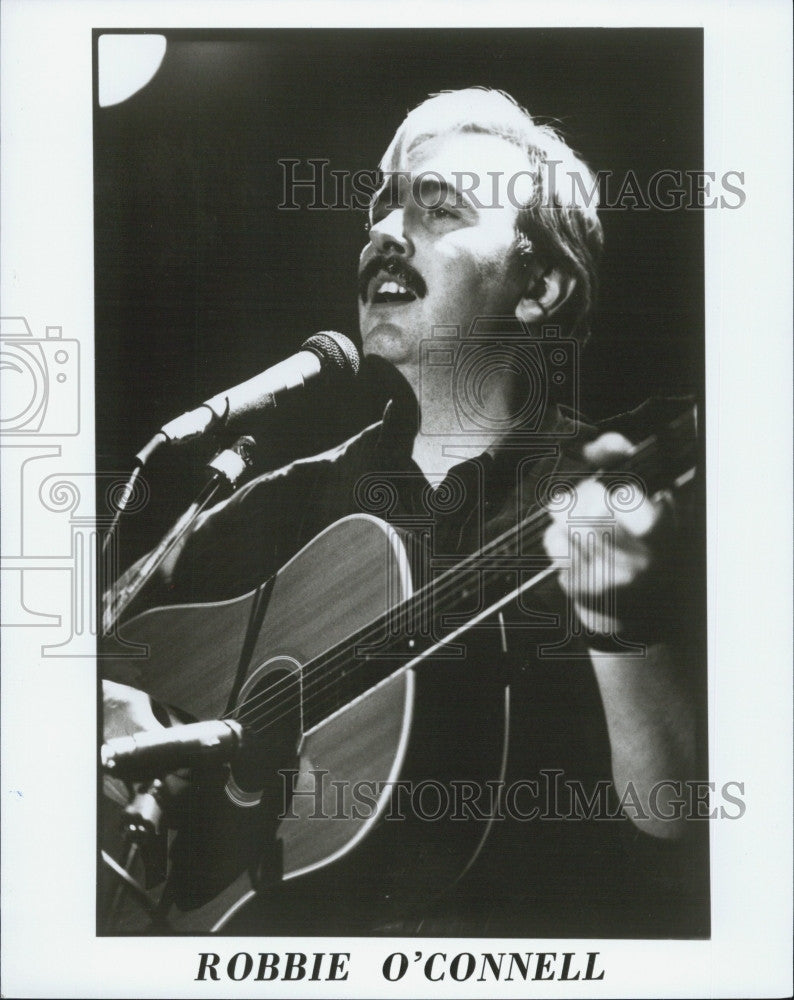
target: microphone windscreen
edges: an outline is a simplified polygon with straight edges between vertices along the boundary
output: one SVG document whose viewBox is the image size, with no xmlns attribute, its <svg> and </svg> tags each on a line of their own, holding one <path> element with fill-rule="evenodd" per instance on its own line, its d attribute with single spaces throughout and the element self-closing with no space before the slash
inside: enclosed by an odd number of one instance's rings
<svg viewBox="0 0 794 1000">
<path fill-rule="evenodd" d="M 307 339 L 301 346 L 301 350 L 308 350 L 317 355 L 324 366 L 335 369 L 338 374 L 345 375 L 357 375 L 360 367 L 360 356 L 355 344 L 346 336 L 335 331 L 322 331 Z"/>
</svg>

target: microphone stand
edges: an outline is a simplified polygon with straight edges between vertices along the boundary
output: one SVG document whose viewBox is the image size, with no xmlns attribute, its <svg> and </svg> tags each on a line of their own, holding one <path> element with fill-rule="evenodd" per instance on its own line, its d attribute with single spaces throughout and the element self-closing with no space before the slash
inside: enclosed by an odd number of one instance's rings
<svg viewBox="0 0 794 1000">
<path fill-rule="evenodd" d="M 104 639 L 113 633 L 122 615 L 165 559 L 193 527 L 198 516 L 214 502 L 223 488 L 235 489 L 240 478 L 253 461 L 254 438 L 244 435 L 230 447 L 219 452 L 207 465 L 210 474 L 195 499 L 121 589 L 114 584 L 107 592 L 103 612 L 101 635 Z M 160 834 L 164 801 L 169 792 L 168 779 L 155 779 L 140 785 L 132 801 L 126 806 L 122 823 L 124 840 L 129 846 L 123 867 L 104 850 L 100 853 L 102 861 L 119 882 L 109 908 L 108 923 L 115 919 L 125 889 L 130 891 L 156 925 L 163 922 L 169 903 L 167 885 L 159 904 L 153 903 L 146 889 L 131 873 L 140 850 Z"/>
<path fill-rule="evenodd" d="M 199 515 L 214 503 L 220 490 L 225 487 L 235 489 L 240 477 L 252 463 L 255 444 L 253 437 L 243 436 L 230 447 L 219 452 L 207 465 L 210 475 L 195 499 L 121 589 L 114 584 L 107 590 L 103 611 L 101 635 L 104 639 L 114 632 L 123 614 L 166 558 L 192 528 Z"/>
</svg>

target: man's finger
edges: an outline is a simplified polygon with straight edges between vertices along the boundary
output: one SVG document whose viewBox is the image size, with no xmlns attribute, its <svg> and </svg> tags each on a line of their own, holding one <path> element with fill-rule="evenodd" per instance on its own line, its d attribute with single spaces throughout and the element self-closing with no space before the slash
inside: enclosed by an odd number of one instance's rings
<svg viewBox="0 0 794 1000">
<path fill-rule="evenodd" d="M 624 436 L 616 432 L 606 432 L 584 446 L 583 451 L 584 458 L 595 467 L 599 467 L 622 457 L 627 457 L 633 452 L 633 446 Z"/>
<path fill-rule="evenodd" d="M 657 494 L 652 498 L 647 498 L 633 510 L 622 512 L 617 516 L 617 526 L 629 535 L 639 539 L 647 538 L 662 525 L 663 521 L 670 516 L 674 509 L 674 501 L 672 495 L 668 490 Z"/>
</svg>

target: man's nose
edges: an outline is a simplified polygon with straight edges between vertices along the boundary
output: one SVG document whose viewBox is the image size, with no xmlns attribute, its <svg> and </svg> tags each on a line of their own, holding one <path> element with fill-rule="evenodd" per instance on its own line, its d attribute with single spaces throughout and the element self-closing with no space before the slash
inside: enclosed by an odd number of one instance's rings
<svg viewBox="0 0 794 1000">
<path fill-rule="evenodd" d="M 406 231 L 405 222 L 405 213 L 403 207 L 397 207 L 386 213 L 376 222 L 371 225 L 369 235 L 370 241 L 379 253 L 385 255 L 392 254 L 402 256 L 411 256 L 414 251 L 413 244 Z"/>
</svg>

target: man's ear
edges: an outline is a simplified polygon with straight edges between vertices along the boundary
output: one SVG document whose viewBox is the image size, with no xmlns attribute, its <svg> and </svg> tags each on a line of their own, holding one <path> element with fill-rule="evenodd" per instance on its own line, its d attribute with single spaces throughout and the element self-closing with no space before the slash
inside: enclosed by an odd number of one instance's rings
<svg viewBox="0 0 794 1000">
<path fill-rule="evenodd" d="M 525 292 L 516 307 L 516 317 L 529 326 L 550 320 L 572 295 L 577 281 L 571 274 L 556 267 L 550 267 L 530 279 Z"/>
</svg>

